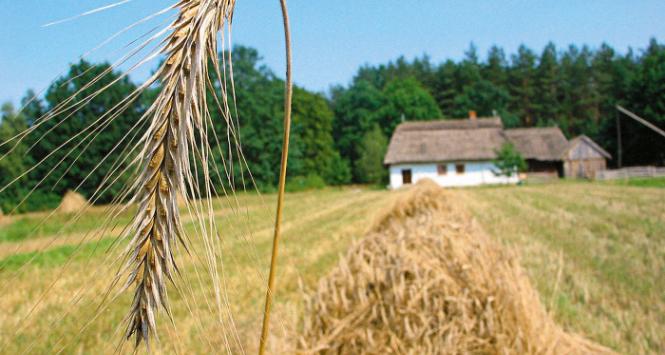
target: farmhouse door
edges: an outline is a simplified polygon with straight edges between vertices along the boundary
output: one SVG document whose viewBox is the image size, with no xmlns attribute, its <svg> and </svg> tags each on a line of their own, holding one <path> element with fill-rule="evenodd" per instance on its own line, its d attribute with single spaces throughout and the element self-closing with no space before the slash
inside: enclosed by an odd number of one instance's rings
<svg viewBox="0 0 665 355">
<path fill-rule="evenodd" d="M 403 184 L 411 184 L 412 182 L 412 173 L 411 169 L 403 169 L 402 172 L 402 178 Z"/>
</svg>

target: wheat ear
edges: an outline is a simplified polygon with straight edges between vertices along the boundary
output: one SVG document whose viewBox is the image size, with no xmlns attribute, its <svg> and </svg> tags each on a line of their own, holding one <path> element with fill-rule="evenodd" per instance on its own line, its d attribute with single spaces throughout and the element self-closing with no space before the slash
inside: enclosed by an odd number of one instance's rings
<svg viewBox="0 0 665 355">
<path fill-rule="evenodd" d="M 166 39 L 162 51 L 167 58 L 157 71 L 162 86 L 160 94 L 150 108 L 151 121 L 144 140 L 142 167 L 136 186 L 133 201 L 139 205 L 130 229 L 131 240 L 126 251 L 127 261 L 121 272 L 128 272 L 129 276 L 123 291 L 135 285 L 134 297 L 127 319 L 126 338 L 134 336 L 137 347 L 144 340 L 149 347 L 151 336 L 156 335 L 156 313 L 161 307 L 169 314 L 166 279 L 172 281 L 177 268 L 174 258 L 174 249 L 179 241 L 186 249 L 177 201 L 177 194 L 191 192 L 195 184 L 190 163 L 196 138 L 204 124 L 203 115 L 205 108 L 205 86 L 208 76 L 207 67 L 212 55 L 217 55 L 217 35 L 232 18 L 235 0 L 181 0 L 176 6 L 179 10 L 179 16 L 171 26 L 173 30 Z"/>
</svg>

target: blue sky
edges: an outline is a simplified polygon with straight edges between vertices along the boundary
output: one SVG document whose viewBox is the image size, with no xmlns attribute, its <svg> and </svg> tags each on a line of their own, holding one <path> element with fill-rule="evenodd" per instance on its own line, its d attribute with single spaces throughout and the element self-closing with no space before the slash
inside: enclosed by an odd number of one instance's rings
<svg viewBox="0 0 665 355">
<path fill-rule="evenodd" d="M 595 47 L 604 41 L 623 53 L 628 47 L 644 48 L 652 36 L 662 42 L 665 38 L 665 0 L 560 0 L 556 1 L 516 0 L 468 0 L 464 1 L 424 0 L 289 0 L 293 30 L 295 74 L 296 83 L 312 90 L 325 91 L 332 84 L 347 84 L 360 65 L 382 63 L 402 55 L 409 58 L 426 53 L 436 62 L 449 58 L 459 59 L 472 41 L 483 55 L 491 45 L 496 44 L 512 54 L 521 43 L 539 51 L 550 39 L 561 48 L 570 44 L 586 44 Z M 136 0 L 97 14 L 49 27 L 42 26 L 119 0 L 0 0 L 0 102 L 9 100 L 17 102 L 29 87 L 39 92 L 66 69 L 67 65 L 114 33 L 136 21 L 167 6 L 176 1 Z M 279 74 L 283 72 L 283 56 L 280 14 L 277 0 L 237 0 L 232 43 L 256 47 L 273 70 Z M 146 31 L 168 20 L 168 14 L 135 29 L 92 55 L 92 61 L 115 60 L 124 52 L 123 46 Z M 155 64 L 136 71 L 131 77 L 136 81 L 144 80 Z"/>
</svg>

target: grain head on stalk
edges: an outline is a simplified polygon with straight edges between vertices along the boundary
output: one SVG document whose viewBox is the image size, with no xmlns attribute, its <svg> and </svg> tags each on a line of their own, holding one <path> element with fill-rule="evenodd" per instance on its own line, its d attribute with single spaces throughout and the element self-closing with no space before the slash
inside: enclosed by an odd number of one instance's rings
<svg viewBox="0 0 665 355">
<path fill-rule="evenodd" d="M 126 337 L 134 337 L 137 346 L 142 340 L 149 344 L 151 336 L 156 333 L 156 314 L 160 308 L 169 313 L 167 290 L 167 281 L 173 282 L 177 267 L 174 260 L 174 253 L 179 242 L 186 249 L 185 239 L 178 208 L 178 194 L 193 194 L 197 187 L 190 158 L 197 155 L 203 160 L 207 157 L 196 149 L 198 138 L 205 140 L 206 84 L 208 79 L 208 65 L 211 60 L 216 66 L 218 33 L 232 20 L 235 0 L 183 0 L 178 3 L 179 16 L 172 26 L 172 31 L 165 41 L 163 51 L 166 57 L 157 74 L 162 86 L 161 91 L 149 110 L 150 122 L 144 141 L 140 176 L 135 184 L 133 201 L 139 206 L 128 233 L 131 240 L 126 250 L 126 262 L 120 274 L 129 274 L 123 290 L 134 289 L 134 297 L 127 319 Z M 207 165 L 205 161 L 201 164 L 206 170 Z"/>
<path fill-rule="evenodd" d="M 36 133 L 38 141 L 55 132 L 62 123 L 72 118 L 76 112 L 133 71 L 156 58 L 163 59 L 156 72 L 112 107 L 105 107 L 102 113 L 79 131 L 67 136 L 65 140 L 8 184 L 0 187 L 0 193 L 48 160 L 59 159 L 26 196 L 22 203 L 60 167 L 68 171 L 105 129 L 113 129 L 110 125 L 130 107 L 151 86 L 159 86 L 158 95 L 119 141 L 115 141 L 102 158 L 94 163 L 93 171 L 106 164 L 109 168 L 85 204 L 67 224 L 77 222 L 86 208 L 98 202 L 100 196 L 118 181 L 124 185 L 114 197 L 101 228 L 81 239 L 79 247 L 90 238 L 112 234 L 120 215 L 131 210 L 132 218 L 121 230 L 109 249 L 122 245 L 120 256 L 107 252 L 108 270 L 114 269 L 109 287 L 95 306 L 96 313 L 73 336 L 77 340 L 110 301 L 124 295 L 132 298 L 123 326 L 125 339 L 133 339 L 137 347 L 143 341 L 149 349 L 151 341 L 157 338 L 158 314 L 163 311 L 174 322 L 166 290 L 170 285 L 182 295 L 184 287 L 195 298 L 186 278 L 175 263 L 182 251 L 190 253 L 206 264 L 212 285 L 220 326 L 234 332 L 236 344 L 240 344 L 228 301 L 222 291 L 223 267 L 220 250 L 221 237 L 214 215 L 212 197 L 219 195 L 217 188 L 234 190 L 233 152 L 238 160 L 243 189 L 245 185 L 243 171 L 249 171 L 238 136 L 238 116 L 234 119 L 228 97 L 235 97 L 230 51 L 226 51 L 236 0 L 177 0 L 174 4 L 127 27 L 103 42 L 100 46 L 128 30 L 157 16 L 176 10 L 176 15 L 129 44 L 130 50 L 36 120 L 32 126 L 0 145 L 17 144 Z M 292 87 L 290 48 L 286 0 L 280 0 L 284 18 L 287 55 L 284 120 L 284 137 L 274 249 L 269 280 L 274 280 L 274 267 L 286 173 Z M 59 282 L 59 278 L 47 287 L 17 324 L 15 334 L 21 333 L 50 290 Z M 202 243 L 192 243 L 184 227 L 186 220 L 181 218 L 178 201 L 183 201 L 192 219 L 196 236 Z M 227 125 L 227 153 L 222 152 L 213 124 Z M 273 284 L 269 283 L 263 331 L 267 331 Z M 216 141 L 222 163 L 220 170 L 209 143 L 212 138 Z M 216 105 L 224 122 L 214 122 L 208 104 Z M 114 69 L 127 64 L 131 67 L 122 75 L 113 76 Z M 128 2 L 121 1 L 80 15 L 90 14 Z M 201 244 L 206 252 L 203 259 L 196 248 Z M 90 171 L 73 191 L 90 179 Z M 71 313 L 73 306 L 63 312 L 61 320 Z M 57 84 L 65 87 L 75 79 L 70 79 Z M 133 59 L 145 52 L 149 53 L 134 63 Z M 224 334 L 227 351 L 231 341 Z M 213 308 L 206 298 L 208 309 L 212 314 Z M 114 77 L 104 82 L 105 75 Z M 213 183 L 213 176 L 220 180 Z"/>
</svg>

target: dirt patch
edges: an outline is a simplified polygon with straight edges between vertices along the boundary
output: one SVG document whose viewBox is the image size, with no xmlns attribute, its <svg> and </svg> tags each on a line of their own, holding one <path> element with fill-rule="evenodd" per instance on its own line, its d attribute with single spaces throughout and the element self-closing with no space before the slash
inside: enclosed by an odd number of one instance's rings
<svg viewBox="0 0 665 355">
<path fill-rule="evenodd" d="M 332 272 L 320 281 L 316 290 L 306 292 L 303 326 L 297 347 L 301 353 L 391 353 L 414 354 L 471 353 L 611 353 L 611 351 L 574 334 L 567 333 L 550 318 L 514 255 L 492 242 L 447 192 L 431 183 L 424 183 L 414 187 L 408 197 L 400 201 L 380 218 L 370 234 L 355 244 Z"/>
<path fill-rule="evenodd" d="M 63 197 L 61 202 L 57 209 L 58 212 L 63 213 L 74 213 L 79 212 L 90 204 L 85 197 L 78 193 L 73 191 L 67 191 Z"/>
</svg>

